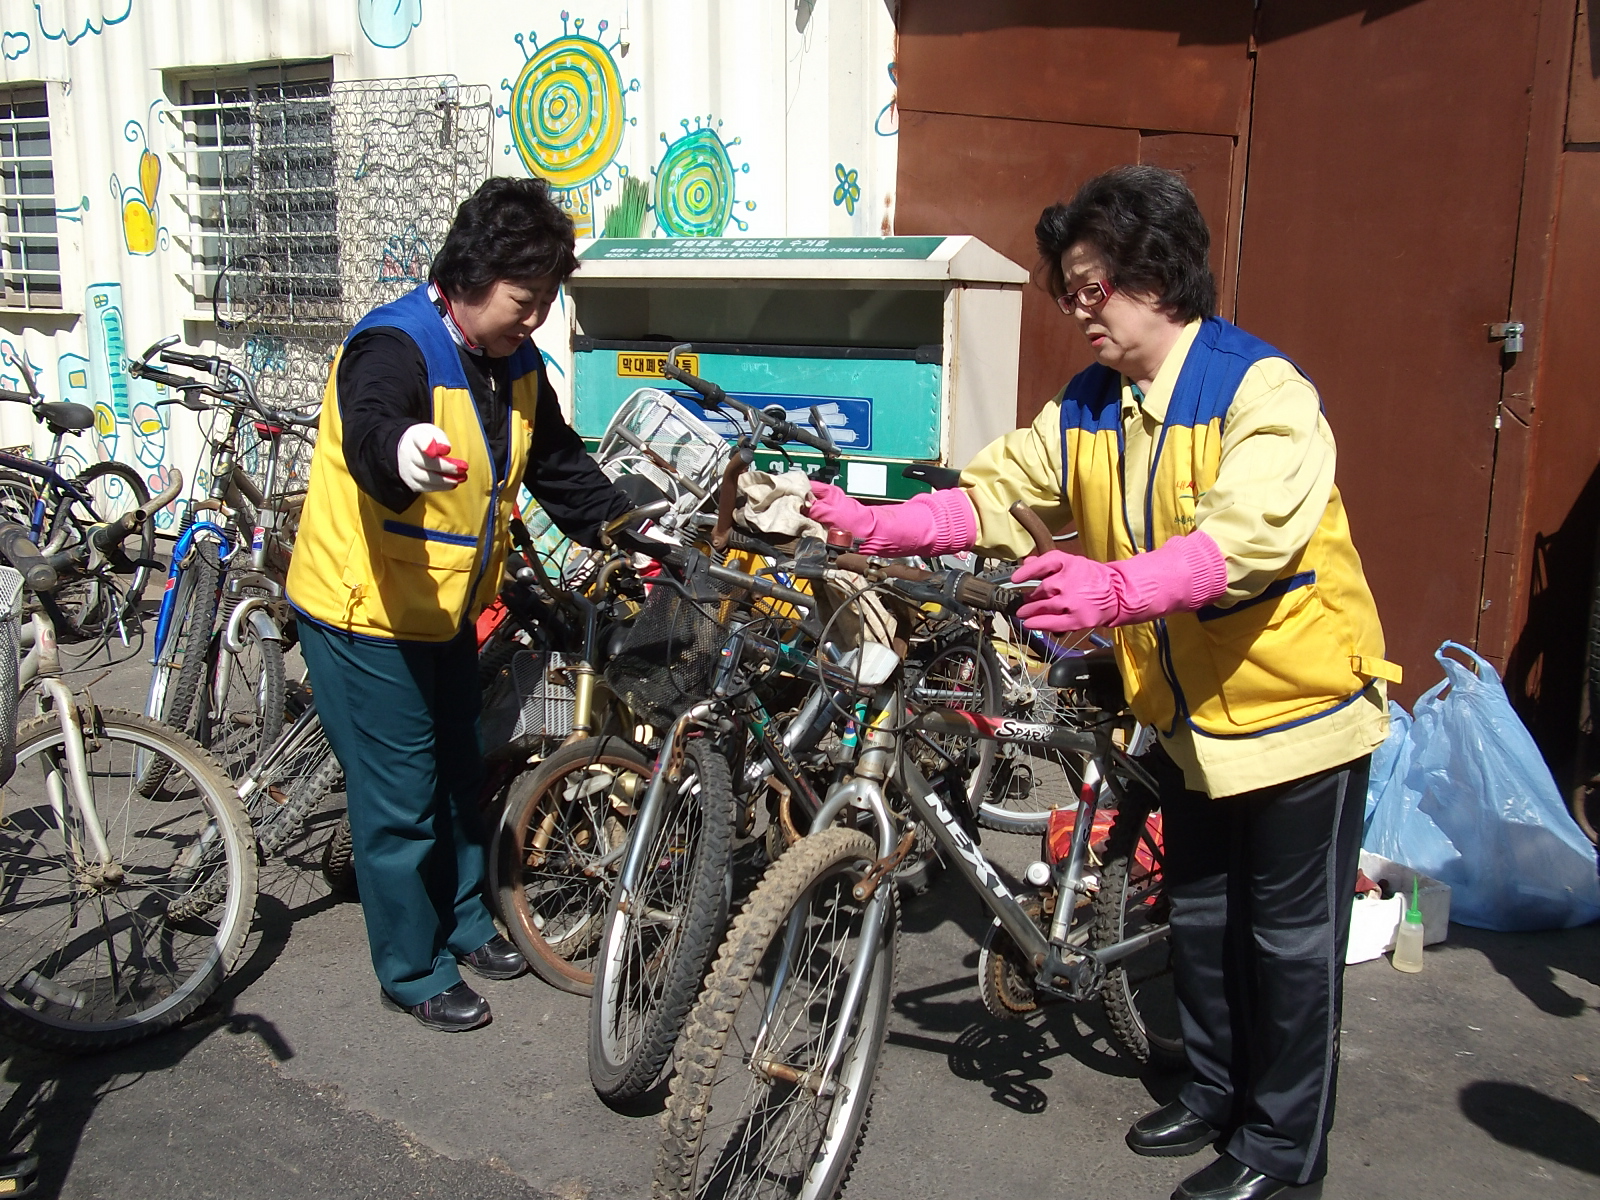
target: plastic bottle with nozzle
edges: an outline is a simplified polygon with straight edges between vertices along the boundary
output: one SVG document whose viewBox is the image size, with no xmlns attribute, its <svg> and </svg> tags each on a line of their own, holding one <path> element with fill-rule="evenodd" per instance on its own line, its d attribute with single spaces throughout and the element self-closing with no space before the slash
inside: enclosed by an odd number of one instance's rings
<svg viewBox="0 0 1600 1200">
<path fill-rule="evenodd" d="M 1413 875 L 1410 905 L 1404 914 L 1397 929 L 1395 944 L 1391 962 L 1396 969 L 1410 973 L 1419 973 L 1423 966 L 1423 947 L 1424 927 L 1418 899 L 1418 879 Z"/>
</svg>

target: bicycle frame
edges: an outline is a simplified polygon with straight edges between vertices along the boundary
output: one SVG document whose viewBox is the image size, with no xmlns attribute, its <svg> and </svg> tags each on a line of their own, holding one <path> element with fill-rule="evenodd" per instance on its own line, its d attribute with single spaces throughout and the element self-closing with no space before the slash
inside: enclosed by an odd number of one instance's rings
<svg viewBox="0 0 1600 1200">
<path fill-rule="evenodd" d="M 869 901 L 862 925 L 862 946 L 851 969 L 840 1020 L 822 1069 L 795 1081 L 820 1094 L 828 1094 L 869 981 L 889 913 L 889 901 L 879 885 L 910 843 L 894 844 L 898 825 L 888 810 L 882 787 L 891 762 L 898 758 L 899 786 L 918 820 L 931 831 L 951 867 L 969 884 L 1036 970 L 1035 987 L 1077 1002 L 1098 991 L 1107 968 L 1167 936 L 1168 925 L 1156 925 L 1135 936 L 1095 950 L 1068 942 L 1065 927 L 1079 895 L 1093 889 L 1093 880 L 1081 874 L 1101 788 L 1094 780 L 1083 785 L 1068 865 L 1056 869 L 1057 917 L 1049 936 L 1038 929 L 959 819 L 910 757 L 898 755 L 900 734 L 881 727 L 892 708 L 885 704 L 864 737 L 855 775 L 833 788 L 811 826 L 812 834 L 827 828 L 847 806 L 867 810 L 877 826 L 880 858 L 855 890 L 858 899 Z M 1118 773 L 1124 771 L 1145 786 L 1155 786 L 1147 772 L 1112 744 L 1106 728 L 1094 733 L 977 714 L 949 707 L 926 710 L 908 728 L 1071 752 L 1088 752 L 1117 769 L 1103 772 L 1102 781 L 1120 799 L 1125 793 Z M 786 932 L 780 975 L 788 971 L 801 914 L 795 913 Z M 751 1059 L 756 1064 L 770 1011 L 764 1018 Z M 780 978 L 772 986 L 773 1003 L 781 993 Z"/>
<path fill-rule="evenodd" d="M 80 872 L 104 874 L 110 884 L 118 881 L 110 876 L 114 857 L 107 842 L 88 777 L 81 715 L 71 690 L 59 677 L 60 663 L 55 630 L 45 613 L 35 613 L 22 641 L 33 643 L 19 665 L 19 692 L 37 682 L 62 728 L 66 761 L 65 782 L 58 764 L 46 779 L 46 786 L 55 818 Z M 88 853 L 71 833 L 65 812 L 69 803 L 79 816 L 89 843 Z"/>
<path fill-rule="evenodd" d="M 43 549 L 49 549 L 40 543 L 46 527 L 45 517 L 47 512 L 46 496 L 51 488 L 61 495 L 56 505 L 57 513 L 74 501 L 84 504 L 94 521 L 100 521 L 100 516 L 94 509 L 91 496 L 73 480 L 63 476 L 50 465 L 7 452 L 0 452 L 0 466 L 37 478 L 43 484 L 35 501 L 29 528 L 31 539 Z"/>
</svg>

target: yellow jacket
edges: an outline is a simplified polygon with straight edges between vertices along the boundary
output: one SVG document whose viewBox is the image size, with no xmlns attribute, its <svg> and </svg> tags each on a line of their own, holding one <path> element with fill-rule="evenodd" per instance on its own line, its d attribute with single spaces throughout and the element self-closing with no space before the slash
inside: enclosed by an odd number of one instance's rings
<svg viewBox="0 0 1600 1200">
<path fill-rule="evenodd" d="M 1310 478 L 1260 485 L 1268 491 L 1305 491 L 1306 511 L 1290 513 L 1280 527 L 1260 519 L 1246 532 L 1247 502 L 1225 515 L 1204 500 L 1217 486 L 1234 398 L 1249 371 L 1267 359 L 1310 397 L 1311 425 L 1303 440 L 1321 450 L 1314 393 L 1276 350 L 1219 319 L 1191 325 L 1170 356 L 1151 391 L 1163 391 L 1150 452 L 1135 459 L 1138 478 L 1128 479 L 1123 410 L 1128 392 L 1115 372 L 1095 366 L 1077 376 L 1033 430 L 1020 431 L 981 453 L 962 478 L 979 516 L 979 543 L 1008 549 L 1006 508 L 1017 498 L 1039 508 L 1048 519 L 1076 518 L 1085 553 L 1099 561 L 1123 560 L 1198 527 L 1213 532 L 1229 563 L 1229 593 L 1200 614 L 1183 613 L 1117 629 L 1117 654 L 1134 712 L 1159 729 L 1185 765 L 1192 785 L 1223 795 L 1308 773 L 1368 752 L 1382 738 L 1382 683 L 1399 677 L 1398 668 L 1384 660 L 1382 630 L 1332 481 L 1332 440 L 1323 457 L 1309 451 L 1289 467 Z M 1285 528 L 1294 540 L 1277 552 L 1262 545 Z M 1292 749 L 1328 742 L 1317 763 Z M 1269 517 L 1278 495 L 1253 498 Z M 1272 764 L 1258 763 L 1238 769 L 1265 751 Z M 1258 449 L 1235 449 L 1241 463 Z"/>
<path fill-rule="evenodd" d="M 365 316 L 349 337 L 378 326 L 398 328 L 413 340 L 424 355 L 433 402 L 432 422 L 446 432 L 455 455 L 469 462 L 467 481 L 454 489 L 420 494 L 404 512 L 395 513 L 358 488 L 346 465 L 337 384 L 340 351 L 330 370 L 308 490 L 286 586 L 289 601 L 305 616 L 341 631 L 384 640 L 447 641 L 497 596 L 508 545 L 514 498 L 522 480 L 538 400 L 538 350 L 527 342 L 511 356 L 508 455 L 505 473 L 498 473 L 454 342 L 423 287 Z"/>
</svg>

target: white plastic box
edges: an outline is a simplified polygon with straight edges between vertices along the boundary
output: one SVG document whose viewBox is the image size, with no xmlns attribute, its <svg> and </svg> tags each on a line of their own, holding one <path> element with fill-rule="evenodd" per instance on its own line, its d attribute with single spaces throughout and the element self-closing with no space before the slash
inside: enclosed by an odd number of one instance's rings
<svg viewBox="0 0 1600 1200">
<path fill-rule="evenodd" d="M 1392 948 L 1399 922 L 1410 900 L 1413 877 L 1418 881 L 1418 902 L 1424 925 L 1424 946 L 1446 940 L 1449 926 L 1450 887 L 1411 868 L 1364 850 L 1360 854 L 1360 869 L 1373 881 L 1388 880 L 1396 894 L 1388 901 L 1361 899 L 1352 901 L 1352 924 L 1346 959 L 1347 964 L 1375 959 Z"/>
</svg>

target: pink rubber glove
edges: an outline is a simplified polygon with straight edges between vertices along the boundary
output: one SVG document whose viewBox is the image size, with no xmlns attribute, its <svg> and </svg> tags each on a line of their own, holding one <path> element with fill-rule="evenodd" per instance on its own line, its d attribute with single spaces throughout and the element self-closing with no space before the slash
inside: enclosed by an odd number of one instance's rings
<svg viewBox="0 0 1600 1200">
<path fill-rule="evenodd" d="M 835 486 L 813 481 L 810 485 L 813 497 L 808 509 L 809 515 L 826 526 L 844 530 L 861 540 L 861 548 L 865 553 L 886 555 L 943 554 L 970 548 L 977 537 L 976 513 L 961 488 L 947 489 L 918 495 L 903 503 L 883 506 L 866 506 Z"/>
<path fill-rule="evenodd" d="M 1025 605 L 1020 606 L 1018 615 L 1031 629 L 1056 633 L 1141 622 L 1181 611 L 1197 611 L 1226 592 L 1227 579 L 1225 559 L 1213 539 L 1200 531 L 1170 539 L 1156 550 L 1106 565 L 1079 555 L 1055 551 L 1028 559 L 1012 576 L 1013 582 L 1042 581 Z"/>
</svg>

